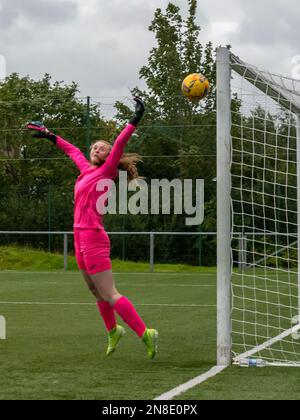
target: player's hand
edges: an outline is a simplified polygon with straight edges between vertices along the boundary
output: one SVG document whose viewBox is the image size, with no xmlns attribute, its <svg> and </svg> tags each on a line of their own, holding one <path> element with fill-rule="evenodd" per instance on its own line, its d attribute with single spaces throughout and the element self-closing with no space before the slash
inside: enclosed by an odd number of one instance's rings
<svg viewBox="0 0 300 420">
<path fill-rule="evenodd" d="M 50 140 L 54 143 L 56 143 L 56 136 L 40 122 L 38 121 L 32 121 L 26 125 L 26 128 L 35 131 L 35 132 L 32 137 L 39 138 L 46 138 Z"/>
<path fill-rule="evenodd" d="M 140 118 L 141 118 L 145 110 L 145 107 L 143 102 L 141 98 L 137 97 L 134 97 L 134 101 L 136 102 L 135 107 L 135 111 L 136 115 L 140 116 Z"/>
<path fill-rule="evenodd" d="M 135 113 L 133 117 L 130 122 L 133 125 L 137 126 L 141 119 L 144 113 L 145 109 L 144 103 L 143 103 L 142 99 L 138 97 L 134 97 L 135 105 Z"/>
</svg>

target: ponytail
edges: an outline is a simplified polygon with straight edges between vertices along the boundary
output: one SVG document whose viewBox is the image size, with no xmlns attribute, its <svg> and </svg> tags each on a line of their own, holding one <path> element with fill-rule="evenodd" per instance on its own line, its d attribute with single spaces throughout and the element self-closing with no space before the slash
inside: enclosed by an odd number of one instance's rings
<svg viewBox="0 0 300 420">
<path fill-rule="evenodd" d="M 134 179 L 140 178 L 138 172 L 137 168 L 137 164 L 142 161 L 141 156 L 135 153 L 124 153 L 121 157 L 119 166 L 118 168 L 127 172 L 129 181 L 133 180 Z"/>
</svg>

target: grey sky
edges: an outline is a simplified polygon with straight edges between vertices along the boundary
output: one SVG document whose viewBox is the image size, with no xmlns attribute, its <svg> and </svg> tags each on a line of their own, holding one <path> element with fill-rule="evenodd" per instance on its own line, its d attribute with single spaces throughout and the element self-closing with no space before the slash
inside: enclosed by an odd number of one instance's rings
<svg viewBox="0 0 300 420">
<path fill-rule="evenodd" d="M 5 57 L 7 65 L 7 73 L 16 72 L 37 79 L 47 72 L 52 75 L 54 80 L 75 81 L 79 83 L 82 96 L 112 97 L 128 95 L 129 89 L 136 85 L 144 86 L 138 78 L 139 68 L 146 63 L 149 52 L 155 43 L 154 35 L 147 30 L 157 7 L 165 8 L 169 0 L 25 0 L 0 0 L 0 54 Z M 247 62 L 290 77 L 292 70 L 292 58 L 300 54 L 298 28 L 300 20 L 300 8 L 298 0 L 253 0 L 249 2 L 242 0 L 199 0 L 198 5 L 197 20 L 202 28 L 200 39 L 203 44 L 211 40 L 215 46 L 231 43 L 233 52 Z M 176 5 L 180 6 L 184 16 L 187 9 L 187 0 L 172 0 Z"/>
</svg>

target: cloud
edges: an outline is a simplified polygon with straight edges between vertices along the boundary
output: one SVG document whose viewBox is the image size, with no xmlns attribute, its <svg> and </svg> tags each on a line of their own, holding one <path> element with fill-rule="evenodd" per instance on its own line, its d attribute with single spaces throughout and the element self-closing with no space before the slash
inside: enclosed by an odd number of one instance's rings
<svg viewBox="0 0 300 420">
<path fill-rule="evenodd" d="M 54 80 L 74 81 L 79 82 L 83 95 L 99 96 L 120 95 L 129 94 L 129 89 L 139 84 L 138 73 L 140 68 L 145 64 L 148 53 L 153 43 L 153 37 L 147 30 L 153 16 L 153 10 L 142 2 L 134 0 L 123 1 L 115 0 L 108 1 L 91 0 L 85 1 L 77 0 L 70 9 L 70 2 L 53 1 L 58 4 L 69 4 L 63 18 L 50 28 L 49 24 L 54 22 L 57 8 L 49 5 L 49 1 L 43 0 L 47 5 L 46 10 L 39 10 L 35 12 L 34 19 L 29 12 L 31 8 L 36 2 L 32 0 L 23 3 L 16 0 L 20 7 L 16 8 L 19 13 L 10 20 L 10 28 L 0 27 L 0 53 L 7 58 L 7 66 L 9 73 L 17 72 L 23 75 L 29 74 L 32 78 L 39 78 L 46 72 L 52 75 Z M 47 26 L 43 24 L 32 26 L 29 19 L 43 22 L 42 13 L 49 13 Z M 11 10 L 6 2 L 2 1 L 1 5 L 6 4 L 6 17 Z M 76 9 L 77 19 L 72 18 Z"/>
<path fill-rule="evenodd" d="M 20 19 L 24 19 L 41 25 L 54 24 L 71 20 L 75 18 L 77 14 L 77 5 L 75 1 L 69 0 L 25 0 L 0 0 L 0 22 L 1 28 L 6 28 L 11 26 L 16 23 Z"/>
<path fill-rule="evenodd" d="M 265 0 L 261 1 L 244 2 L 243 6 L 244 16 L 240 23 L 239 27 L 233 39 L 239 43 L 263 45 L 267 48 L 271 45 L 275 47 L 279 44 L 293 45 L 299 47 L 299 33 L 300 11 L 298 0 L 290 0 L 288 2 L 281 0 Z"/>
<path fill-rule="evenodd" d="M 117 96 L 128 95 L 129 89 L 137 85 L 144 86 L 139 79 L 139 69 L 147 63 L 150 50 L 156 44 L 154 34 L 147 30 L 153 18 L 155 10 L 159 7 L 164 10 L 170 1 L 179 6 L 182 16 L 186 16 L 188 5 L 187 0 L 42 0 L 0 0 L 0 54 L 6 58 L 8 73 L 15 72 L 37 79 L 47 72 L 52 75 L 54 80 L 75 81 L 79 83 L 82 95 L 99 96 Z M 249 2 L 238 0 L 228 0 L 224 2 L 217 0 L 198 0 L 197 22 L 202 28 L 199 39 L 202 44 L 212 40 L 214 46 L 231 44 L 233 52 L 252 64 L 289 75 L 292 55 L 300 54 L 297 30 L 299 21 L 298 0 L 290 0 L 288 4 L 282 0 L 253 0 Z"/>
<path fill-rule="evenodd" d="M 238 0 L 228 0 L 225 2 L 220 2 L 216 0 L 202 0 L 199 3 L 199 9 L 203 9 L 208 17 L 209 23 L 200 36 L 202 42 L 207 42 L 211 40 L 215 46 L 230 44 L 234 53 L 240 56 L 243 60 L 276 73 L 280 73 L 289 77 L 292 75 L 292 61 L 293 57 L 300 54 L 298 30 L 300 19 L 300 10 L 298 0 L 291 0 L 288 2 L 281 0 L 253 0 L 249 2 Z"/>
</svg>

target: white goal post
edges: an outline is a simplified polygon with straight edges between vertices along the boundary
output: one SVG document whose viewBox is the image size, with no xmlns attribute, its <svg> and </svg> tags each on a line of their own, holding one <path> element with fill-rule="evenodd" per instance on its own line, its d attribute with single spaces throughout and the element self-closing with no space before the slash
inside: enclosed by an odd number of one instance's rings
<svg viewBox="0 0 300 420">
<path fill-rule="evenodd" d="M 221 47 L 217 49 L 217 361 L 219 365 L 237 364 L 246 358 L 257 357 L 266 365 L 279 366 L 300 366 L 300 173 L 300 81 L 272 74 L 245 63 L 225 48 Z"/>
</svg>

